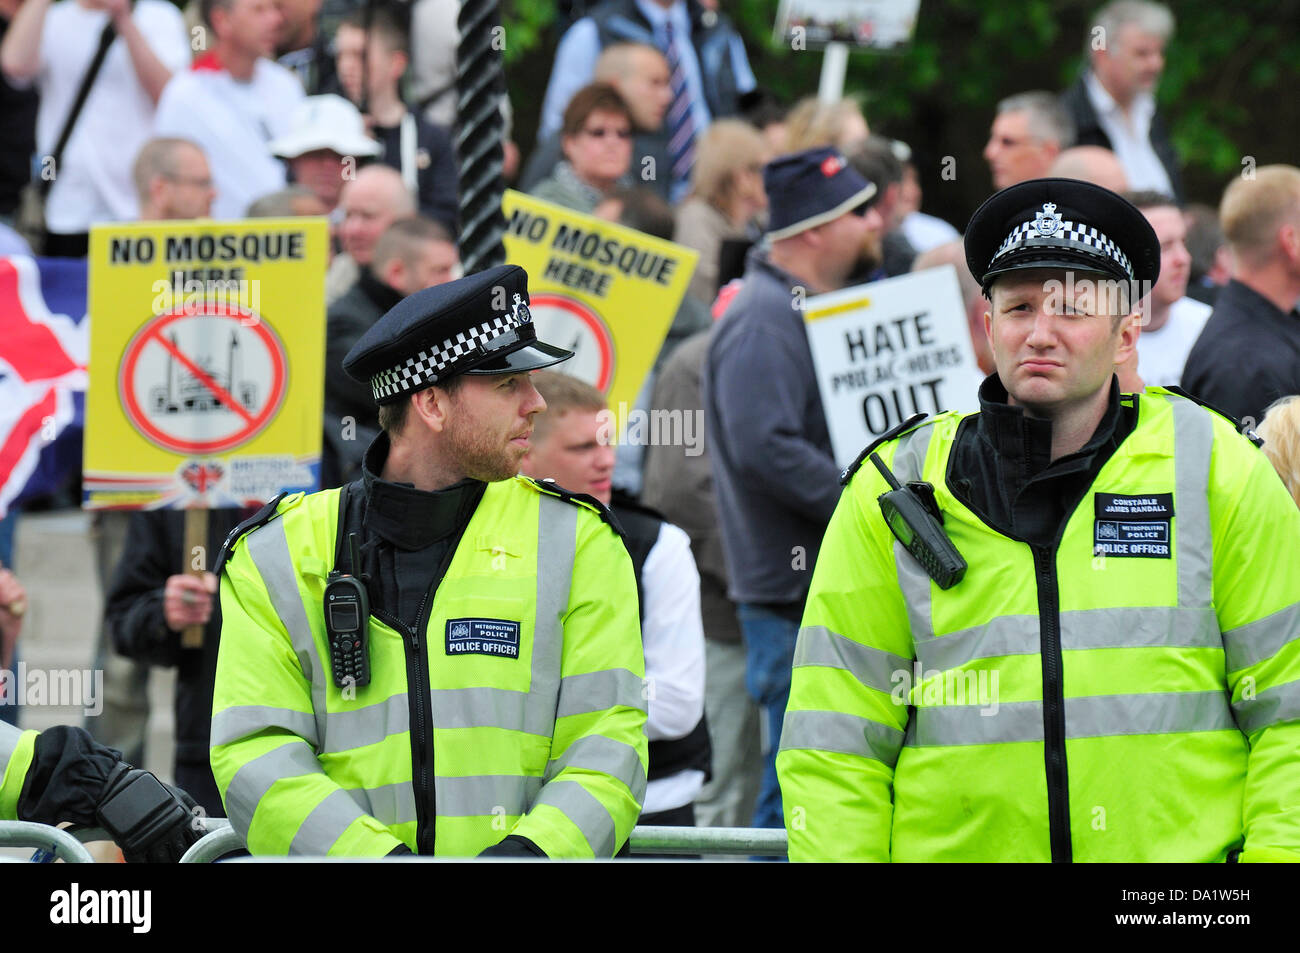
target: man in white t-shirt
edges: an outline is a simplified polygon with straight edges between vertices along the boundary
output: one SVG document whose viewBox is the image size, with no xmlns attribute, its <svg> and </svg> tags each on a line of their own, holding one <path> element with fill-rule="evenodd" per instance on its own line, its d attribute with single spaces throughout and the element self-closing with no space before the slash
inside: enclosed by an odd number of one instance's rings
<svg viewBox="0 0 1300 953">
<path fill-rule="evenodd" d="M 271 60 L 281 16 L 272 0 L 202 0 L 202 14 L 214 40 L 188 71 L 174 77 L 160 99 L 154 130 L 156 135 L 185 137 L 199 144 L 211 163 L 217 196 L 212 209 L 215 218 L 239 218 L 252 200 L 285 187 L 285 169 L 268 147 L 271 140 L 288 133 L 294 108 L 305 96 L 301 85 L 293 73 Z"/>
<path fill-rule="evenodd" d="M 173 73 L 184 69 L 191 55 L 182 18 L 175 5 L 159 0 L 61 0 L 26 0 L 15 16 L 0 48 L 0 64 L 7 79 L 15 85 L 35 83 L 41 96 L 37 122 L 37 152 L 45 175 L 50 159 L 106 25 L 112 20 L 117 34 L 92 85 L 57 168 L 50 169 L 54 181 L 46 200 L 47 253 L 77 257 L 85 254 L 87 233 L 94 222 L 133 220 L 139 212 L 131 175 L 132 160 L 151 132 L 155 106 Z"/>
<path fill-rule="evenodd" d="M 1150 191 L 1128 192 L 1125 197 L 1141 211 L 1153 228 L 1161 244 L 1161 265 L 1158 279 L 1143 305 L 1143 321 L 1138 342 L 1138 373 L 1144 384 L 1162 386 L 1179 385 L 1187 358 L 1212 311 L 1211 307 L 1185 296 L 1190 273 L 1191 257 L 1185 243 L 1187 229 L 1182 213 L 1170 196 Z"/>
</svg>

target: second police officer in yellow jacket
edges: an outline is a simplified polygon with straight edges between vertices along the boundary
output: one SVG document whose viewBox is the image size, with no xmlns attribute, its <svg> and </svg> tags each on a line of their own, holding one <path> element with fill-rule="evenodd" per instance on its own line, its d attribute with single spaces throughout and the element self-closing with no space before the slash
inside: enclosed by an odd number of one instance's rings
<svg viewBox="0 0 1300 953">
<path fill-rule="evenodd" d="M 978 414 L 943 414 L 878 447 L 899 482 L 930 483 L 944 532 L 968 564 L 963 577 L 940 585 L 891 532 L 877 499 L 891 488 L 870 462 L 846 471 L 847 485 L 822 545 L 802 623 L 778 762 L 792 860 L 1200 861 L 1300 859 L 1300 561 L 1300 514 L 1266 459 L 1227 419 L 1174 392 L 1120 393 L 1113 371 L 1135 347 L 1137 297 L 1159 274 L 1160 246 L 1141 213 L 1107 189 L 1050 178 L 1022 183 L 994 195 L 974 214 L 965 238 L 969 266 L 991 300 L 985 320 L 998 370 L 982 384 Z"/>
<path fill-rule="evenodd" d="M 280 500 L 228 540 L 220 567 L 223 622 L 212 722 L 212 764 L 228 816 L 253 853 L 379 856 L 395 853 L 609 858 L 627 841 L 645 792 L 647 752 L 642 652 L 632 564 L 603 507 L 516 475 L 541 401 L 527 372 L 567 359 L 571 353 L 536 340 L 522 268 L 503 266 L 414 294 L 393 308 L 363 336 L 345 360 L 346 371 L 373 387 L 383 431 L 367 452 L 363 479 L 340 489 Z"/>
</svg>

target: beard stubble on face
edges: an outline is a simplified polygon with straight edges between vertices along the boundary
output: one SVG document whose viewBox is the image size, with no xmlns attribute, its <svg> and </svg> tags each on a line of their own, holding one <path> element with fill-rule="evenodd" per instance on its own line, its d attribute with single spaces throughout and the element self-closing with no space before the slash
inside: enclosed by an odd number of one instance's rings
<svg viewBox="0 0 1300 953">
<path fill-rule="evenodd" d="M 453 415 L 445 434 L 445 443 L 448 453 L 467 477 L 486 482 L 497 482 L 511 478 L 519 472 L 519 465 L 525 452 L 511 442 L 511 434 L 502 433 L 488 421 L 476 419 L 459 392 L 451 397 Z"/>
</svg>

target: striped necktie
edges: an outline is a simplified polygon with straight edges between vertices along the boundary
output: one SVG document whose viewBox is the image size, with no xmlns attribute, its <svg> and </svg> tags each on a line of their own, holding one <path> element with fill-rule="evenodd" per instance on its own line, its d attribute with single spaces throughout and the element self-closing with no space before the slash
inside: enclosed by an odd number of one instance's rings
<svg viewBox="0 0 1300 953">
<path fill-rule="evenodd" d="M 688 87 L 685 69 L 675 37 L 672 21 L 665 22 L 667 40 L 665 55 L 670 67 L 672 99 L 667 118 L 667 130 L 669 134 L 668 154 L 670 160 L 675 195 L 679 185 L 687 181 L 694 161 L 696 133 L 691 93 Z"/>
</svg>

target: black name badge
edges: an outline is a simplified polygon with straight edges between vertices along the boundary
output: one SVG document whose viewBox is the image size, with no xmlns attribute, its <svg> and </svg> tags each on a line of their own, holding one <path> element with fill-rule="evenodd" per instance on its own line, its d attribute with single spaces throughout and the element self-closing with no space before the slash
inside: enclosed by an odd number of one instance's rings
<svg viewBox="0 0 1300 953">
<path fill-rule="evenodd" d="M 516 621 L 474 618 L 448 620 L 446 624 L 446 655 L 477 654 L 518 659 L 520 643 L 520 623 Z"/>
<path fill-rule="evenodd" d="M 1126 495 L 1095 493 L 1094 555 L 1151 558 L 1171 558 L 1171 543 L 1170 520 L 1174 517 L 1173 493 Z"/>
</svg>

